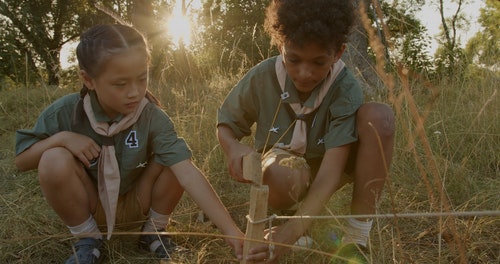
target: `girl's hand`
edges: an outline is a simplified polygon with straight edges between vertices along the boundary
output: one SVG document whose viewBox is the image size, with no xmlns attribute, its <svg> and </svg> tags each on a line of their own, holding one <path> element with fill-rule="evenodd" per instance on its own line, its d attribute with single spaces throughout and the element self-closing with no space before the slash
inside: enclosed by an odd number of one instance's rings
<svg viewBox="0 0 500 264">
<path fill-rule="evenodd" d="M 232 248 L 234 253 L 238 260 L 240 260 L 242 259 L 243 251 L 243 238 L 239 239 L 233 238 L 226 238 L 225 240 Z"/>
<path fill-rule="evenodd" d="M 94 140 L 87 136 L 80 134 L 68 131 L 64 131 L 57 134 L 53 136 L 59 136 L 61 141 L 62 146 L 69 150 L 73 155 L 83 163 L 86 167 L 90 167 L 92 161 L 99 157 L 101 148 Z"/>
</svg>

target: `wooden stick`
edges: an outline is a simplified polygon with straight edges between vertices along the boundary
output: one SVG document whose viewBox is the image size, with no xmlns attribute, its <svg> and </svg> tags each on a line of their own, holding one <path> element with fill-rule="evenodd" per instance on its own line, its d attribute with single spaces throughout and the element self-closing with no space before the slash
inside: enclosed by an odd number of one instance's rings
<svg viewBox="0 0 500 264">
<path fill-rule="evenodd" d="M 252 181 L 252 183 L 260 187 L 263 183 L 262 167 L 261 166 L 260 154 L 256 152 L 253 152 L 243 157 L 243 177 L 244 179 Z"/>
<path fill-rule="evenodd" d="M 250 205 L 246 233 L 246 238 L 253 240 L 264 240 L 264 231 L 266 224 L 263 220 L 267 218 L 268 201 L 269 189 L 267 185 L 262 185 L 262 173 L 260 156 L 257 152 L 244 157 L 243 162 L 243 177 L 253 182 L 250 191 Z M 261 243 L 255 241 L 245 240 L 243 250 L 243 259 L 240 264 L 251 263 L 245 260 L 249 250 Z"/>
</svg>

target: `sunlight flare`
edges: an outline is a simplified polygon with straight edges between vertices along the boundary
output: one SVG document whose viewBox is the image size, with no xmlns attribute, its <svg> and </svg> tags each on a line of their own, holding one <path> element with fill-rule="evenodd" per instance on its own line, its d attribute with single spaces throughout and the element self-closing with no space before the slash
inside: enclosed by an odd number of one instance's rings
<svg viewBox="0 0 500 264">
<path fill-rule="evenodd" d="M 172 37 L 172 41 L 177 45 L 179 45 L 182 43 L 185 45 L 190 45 L 191 39 L 191 23 L 188 16 L 184 15 L 182 9 L 182 1 L 177 1 L 171 16 L 167 22 L 167 34 Z"/>
</svg>

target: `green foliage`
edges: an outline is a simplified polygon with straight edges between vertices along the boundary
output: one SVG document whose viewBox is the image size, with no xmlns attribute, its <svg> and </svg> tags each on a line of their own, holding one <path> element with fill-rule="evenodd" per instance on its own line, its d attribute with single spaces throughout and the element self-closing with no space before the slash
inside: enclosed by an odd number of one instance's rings
<svg viewBox="0 0 500 264">
<path fill-rule="evenodd" d="M 466 66 L 468 62 L 465 58 L 458 34 L 459 30 L 463 29 L 468 22 L 464 15 L 464 5 L 468 0 L 462 0 L 452 1 L 457 3 L 453 8 L 452 15 L 449 17 L 445 17 L 445 11 L 449 6 L 445 5 L 444 0 L 439 0 L 438 9 L 440 13 L 442 24 L 441 22 L 440 46 L 436 53 L 437 74 L 459 75 L 463 73 L 463 70 Z"/>
<path fill-rule="evenodd" d="M 0 2 L 0 21 L 2 28 L 0 47 L 0 58 L 7 63 L 0 68 L 2 75 L 8 76 L 16 81 L 26 81 L 24 75 L 33 76 L 43 83 L 58 85 L 59 53 L 63 45 L 79 36 L 81 30 L 92 22 L 99 21 L 88 8 L 87 1 L 68 1 L 62 0 L 58 1 L 48 0 L 37 1 L 21 0 L 5 0 Z"/>
<path fill-rule="evenodd" d="M 425 28 L 415 15 L 416 9 L 409 7 L 403 3 L 390 5 L 385 2 L 383 4 L 384 17 L 388 20 L 385 22 L 388 26 L 392 44 L 392 60 L 403 64 L 407 68 L 414 72 L 425 73 L 432 71 L 431 66 L 431 58 L 427 55 L 426 51 L 429 47 L 431 42 L 430 38 L 427 34 Z"/>
<path fill-rule="evenodd" d="M 481 8 L 480 13 L 479 21 L 483 29 L 475 34 L 476 35 L 467 42 L 466 52 L 467 56 L 472 62 L 488 68 L 500 71 L 500 66 L 499 62 L 500 54 L 500 2 L 493 0 L 487 0 L 485 8 Z"/>
<path fill-rule="evenodd" d="M 242 69 L 252 66 L 267 57 L 272 53 L 268 37 L 263 30 L 263 26 L 265 11 L 269 1 L 255 1 L 212 0 L 204 2 L 200 15 L 199 23 L 203 26 L 202 37 L 202 44 L 198 47 L 204 51 L 202 66 L 215 65 L 223 71 L 234 73 Z"/>
</svg>

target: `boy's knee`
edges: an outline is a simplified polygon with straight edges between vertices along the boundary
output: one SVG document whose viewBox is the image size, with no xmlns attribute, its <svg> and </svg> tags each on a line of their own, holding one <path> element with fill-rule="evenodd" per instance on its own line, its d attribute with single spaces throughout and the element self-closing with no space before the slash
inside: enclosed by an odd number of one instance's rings
<svg viewBox="0 0 500 264">
<path fill-rule="evenodd" d="M 389 105 L 383 103 L 373 102 L 369 102 L 362 105 L 359 109 L 357 113 L 357 126 L 359 131 L 362 132 L 366 129 L 370 129 L 371 130 L 376 129 L 378 133 L 382 136 L 391 136 L 394 134 L 395 126 L 395 120 L 394 113 L 392 109 Z"/>
</svg>

